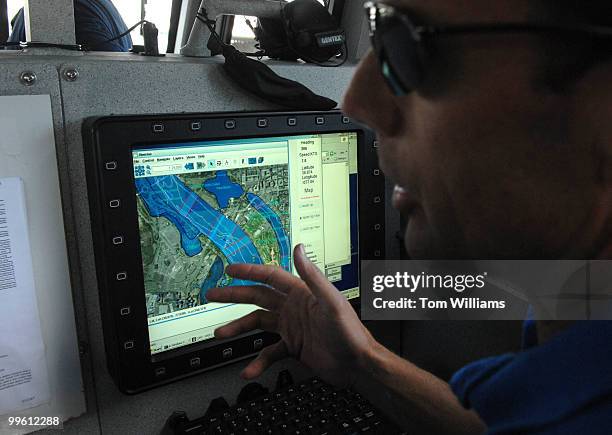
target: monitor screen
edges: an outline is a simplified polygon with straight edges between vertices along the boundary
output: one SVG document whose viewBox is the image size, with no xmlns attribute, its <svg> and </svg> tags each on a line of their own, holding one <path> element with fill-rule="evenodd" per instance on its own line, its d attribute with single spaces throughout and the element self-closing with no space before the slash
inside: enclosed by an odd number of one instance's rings
<svg viewBox="0 0 612 435">
<path fill-rule="evenodd" d="M 138 146 L 132 149 L 144 284 L 151 354 L 154 355 L 211 339 L 216 328 L 253 311 L 257 307 L 246 305 L 207 303 L 206 294 L 210 288 L 250 283 L 234 279 L 225 274 L 225 266 L 236 263 L 274 264 L 293 274 L 292 248 L 302 242 L 309 257 L 348 299 L 359 297 L 358 268 L 358 193 L 357 162 L 358 136 L 356 131 L 292 136 L 283 136 Z"/>
</svg>

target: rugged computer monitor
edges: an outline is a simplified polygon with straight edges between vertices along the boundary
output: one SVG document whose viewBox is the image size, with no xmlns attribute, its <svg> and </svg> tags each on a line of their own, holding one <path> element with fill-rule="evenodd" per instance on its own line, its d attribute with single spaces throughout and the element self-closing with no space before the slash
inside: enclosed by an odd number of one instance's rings
<svg viewBox="0 0 612 435">
<path fill-rule="evenodd" d="M 214 329 L 257 309 L 250 305 L 208 303 L 206 295 L 209 288 L 251 284 L 228 276 L 224 267 L 236 263 L 272 264 L 294 273 L 292 249 L 302 242 L 309 257 L 353 304 L 359 301 L 359 259 L 380 257 L 384 249 L 384 182 L 376 163 L 376 143 L 371 133 L 337 112 L 323 113 L 222 113 L 202 115 L 111 117 L 89 120 L 84 129 L 86 158 L 94 244 L 108 366 L 121 391 L 136 392 L 251 355 L 278 339 L 275 335 L 258 331 L 223 342 L 214 338 Z"/>
</svg>

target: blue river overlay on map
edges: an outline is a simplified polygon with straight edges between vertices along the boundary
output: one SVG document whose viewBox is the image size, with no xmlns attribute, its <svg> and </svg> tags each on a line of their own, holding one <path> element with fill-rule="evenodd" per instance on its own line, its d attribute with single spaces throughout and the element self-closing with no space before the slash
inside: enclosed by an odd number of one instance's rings
<svg viewBox="0 0 612 435">
<path fill-rule="evenodd" d="M 222 277 L 224 272 L 223 262 L 221 257 L 217 256 L 210 269 L 208 275 L 202 283 L 200 287 L 199 300 L 199 304 L 205 304 L 208 302 L 206 298 L 206 294 L 209 290 L 218 286 L 219 281 Z"/>
<path fill-rule="evenodd" d="M 212 206 L 190 189 L 175 175 L 135 179 L 137 191 L 152 217 L 163 217 L 169 220 L 178 230 L 180 234 L 181 246 L 187 256 L 192 257 L 201 253 L 202 247 L 199 237 L 203 234 L 220 250 L 230 264 L 241 263 L 262 264 L 262 259 L 253 242 L 243 229 Z M 286 270 L 290 270 L 290 242 L 279 217 L 259 196 L 250 193 L 246 195 L 250 203 L 267 221 L 273 229 L 278 240 L 282 267 Z M 230 198 L 239 197 L 244 193 L 241 186 L 231 181 L 226 171 L 219 171 L 216 177 L 204 183 L 206 189 L 214 194 L 221 208 L 227 208 Z M 208 278 L 201 285 L 200 299 L 205 299 L 205 292 L 216 285 L 223 273 L 222 262 L 218 256 L 211 268 Z M 241 280 L 233 280 L 231 285 L 248 285 L 253 283 Z"/>
<path fill-rule="evenodd" d="M 242 196 L 244 192 L 243 188 L 239 184 L 232 182 L 225 170 L 217 172 L 215 177 L 207 180 L 203 183 L 203 187 L 212 194 L 214 195 L 221 209 L 227 208 L 231 198 L 238 198 Z"/>
<path fill-rule="evenodd" d="M 188 187 L 176 176 L 162 176 L 156 177 L 136 179 L 137 190 L 146 205 L 152 217 L 165 217 L 176 226 L 180 233 L 182 247 L 187 256 L 195 256 L 201 252 L 202 247 L 198 237 L 203 233 L 222 252 L 230 264 L 239 263 L 247 263 L 262 264 L 262 259 L 254 244 L 245 232 L 236 224 L 210 205 Z M 232 285 L 246 285 L 246 281 L 234 280 Z"/>
</svg>

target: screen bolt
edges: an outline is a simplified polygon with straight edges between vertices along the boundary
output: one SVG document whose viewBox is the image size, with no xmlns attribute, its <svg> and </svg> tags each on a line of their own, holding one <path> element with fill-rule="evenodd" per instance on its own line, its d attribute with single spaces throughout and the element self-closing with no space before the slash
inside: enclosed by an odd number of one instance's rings
<svg viewBox="0 0 612 435">
<path fill-rule="evenodd" d="M 37 79 L 37 77 L 35 73 L 30 71 L 26 71 L 21 73 L 20 80 L 23 85 L 29 87 L 34 85 Z"/>
<path fill-rule="evenodd" d="M 64 77 L 66 81 L 70 82 L 74 82 L 78 79 L 79 75 L 79 73 L 76 69 L 72 68 L 71 68 L 64 70 Z"/>
</svg>

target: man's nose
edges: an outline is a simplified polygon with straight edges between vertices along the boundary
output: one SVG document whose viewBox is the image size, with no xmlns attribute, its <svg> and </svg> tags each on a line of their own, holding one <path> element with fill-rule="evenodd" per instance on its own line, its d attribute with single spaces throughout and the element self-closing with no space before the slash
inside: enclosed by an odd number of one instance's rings
<svg viewBox="0 0 612 435">
<path fill-rule="evenodd" d="M 386 84 L 374 53 L 370 51 L 362 60 L 359 65 L 344 97 L 342 105 L 342 109 L 345 114 L 355 120 L 365 124 L 376 131 L 379 135 L 390 136 L 401 127 L 401 114 L 394 95 Z"/>
</svg>

